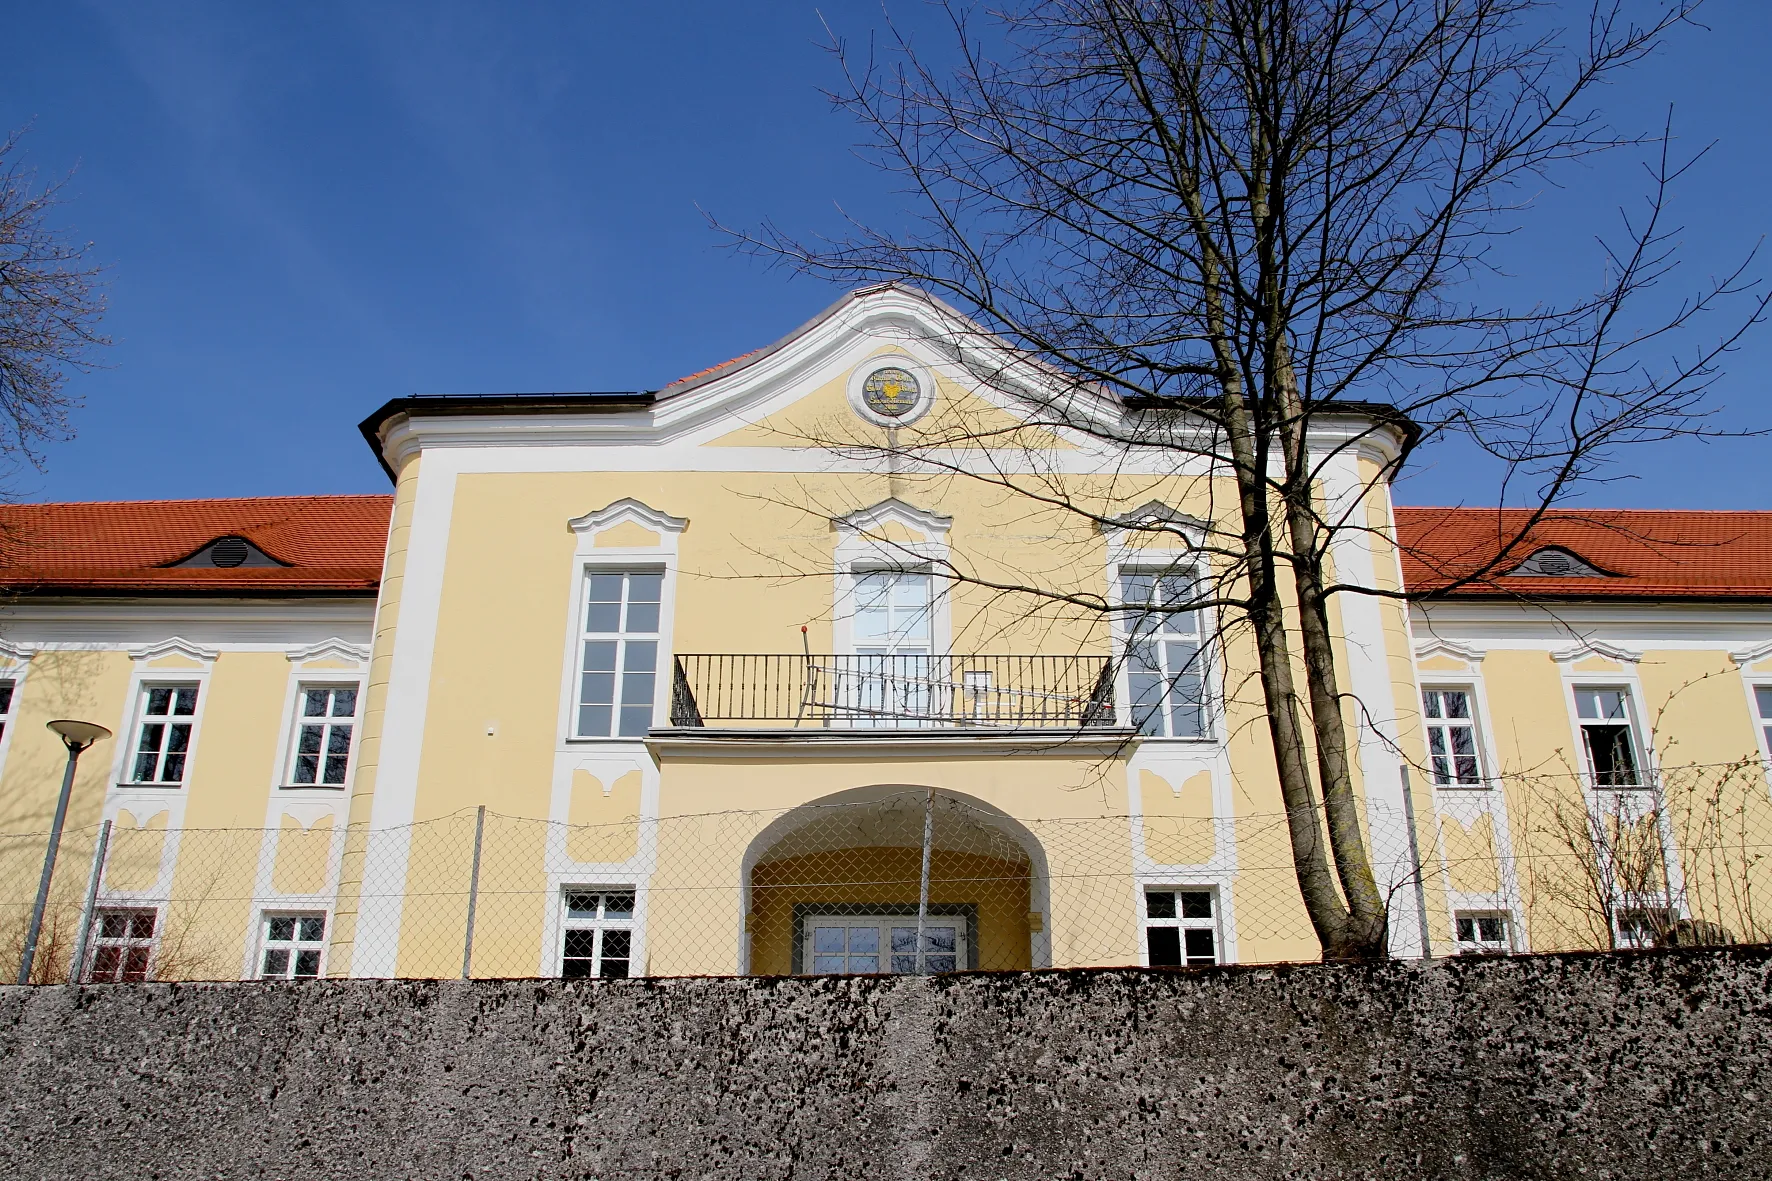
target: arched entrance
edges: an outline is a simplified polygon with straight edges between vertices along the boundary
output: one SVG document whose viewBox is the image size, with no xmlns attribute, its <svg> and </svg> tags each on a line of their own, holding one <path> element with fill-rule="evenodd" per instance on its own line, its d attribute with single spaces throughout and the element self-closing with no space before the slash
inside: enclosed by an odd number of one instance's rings
<svg viewBox="0 0 1772 1181">
<path fill-rule="evenodd" d="M 1050 958 L 1045 926 L 1047 876 L 1043 849 L 1028 830 L 998 809 L 956 793 L 905 785 L 882 785 L 835 794 L 788 811 L 756 837 L 744 861 L 745 971 L 758 974 L 1016 970 L 1047 965 Z M 928 894 L 923 905 L 923 867 L 926 832 L 928 849 Z"/>
</svg>

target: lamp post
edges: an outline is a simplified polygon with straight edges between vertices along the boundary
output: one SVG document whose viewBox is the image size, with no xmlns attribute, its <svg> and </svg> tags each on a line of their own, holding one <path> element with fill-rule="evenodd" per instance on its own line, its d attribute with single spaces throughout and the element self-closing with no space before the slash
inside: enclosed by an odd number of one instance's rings
<svg viewBox="0 0 1772 1181">
<path fill-rule="evenodd" d="M 29 984 L 65 820 L 78 759 L 82 752 L 98 741 L 111 737 L 111 731 L 97 724 L 67 719 L 49 721 L 46 726 L 61 738 L 68 752 L 67 762 L 53 821 L 39 886 L 20 965 L 17 983 L 21 985 Z"/>
</svg>

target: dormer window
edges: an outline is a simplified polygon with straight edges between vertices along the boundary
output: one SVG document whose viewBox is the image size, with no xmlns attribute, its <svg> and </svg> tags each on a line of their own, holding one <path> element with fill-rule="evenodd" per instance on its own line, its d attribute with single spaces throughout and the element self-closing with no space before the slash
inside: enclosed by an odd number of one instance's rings
<svg viewBox="0 0 1772 1181">
<path fill-rule="evenodd" d="M 1607 573 L 1597 568 L 1567 549 L 1552 546 L 1539 549 L 1509 572 L 1509 576 L 1569 577 L 1610 577 Z"/>
<path fill-rule="evenodd" d="M 286 566 L 244 538 L 231 535 L 217 538 L 186 557 L 170 564 L 171 568 L 219 568 L 228 569 L 240 567 L 257 568 Z"/>
</svg>

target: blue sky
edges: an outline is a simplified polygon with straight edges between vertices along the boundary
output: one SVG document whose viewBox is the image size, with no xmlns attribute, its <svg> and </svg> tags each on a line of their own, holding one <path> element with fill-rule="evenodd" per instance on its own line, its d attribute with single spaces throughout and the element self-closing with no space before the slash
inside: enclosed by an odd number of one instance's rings
<svg viewBox="0 0 1772 1181">
<path fill-rule="evenodd" d="M 75 170 L 62 218 L 108 266 L 112 349 L 71 387 L 85 399 L 74 440 L 48 448 L 45 470 L 15 476 L 11 494 L 26 499 L 93 499 L 379 491 L 388 487 L 354 425 L 383 400 L 412 392 L 647 389 L 774 339 L 826 305 L 836 292 L 724 249 L 701 211 L 738 225 L 770 218 L 795 231 L 832 226 L 835 204 L 890 222 L 900 199 L 849 151 L 859 134 L 819 93 L 836 82 L 820 19 L 860 40 L 881 20 L 871 0 L 498 5 L 425 3 L 7 5 L 6 24 L 17 53 L 0 85 L 0 126 L 29 128 L 27 159 L 47 177 Z M 1601 99 L 1621 129 L 1657 128 L 1670 102 L 1685 144 L 1721 141 L 1678 193 L 1688 282 L 1698 282 L 1754 245 L 1772 222 L 1772 120 L 1768 120 L 1772 8 L 1762 0 L 1715 0 L 1698 27 Z M 1772 439 L 1641 450 L 1590 502 L 1649 507 L 1769 507 Z M 1514 283 L 1559 293 L 1594 267 L 1590 240 L 1641 187 L 1628 160 L 1570 172 L 1517 242 Z M 1715 396 L 1724 425 L 1772 426 L 1764 375 L 1772 343 L 1761 330 L 1732 359 Z M 1426 458 L 1398 492 L 1405 502 L 1480 503 L 1492 495 L 1481 474 L 1452 455 Z M 922 5 L 893 3 L 900 23 L 928 22 Z"/>
</svg>

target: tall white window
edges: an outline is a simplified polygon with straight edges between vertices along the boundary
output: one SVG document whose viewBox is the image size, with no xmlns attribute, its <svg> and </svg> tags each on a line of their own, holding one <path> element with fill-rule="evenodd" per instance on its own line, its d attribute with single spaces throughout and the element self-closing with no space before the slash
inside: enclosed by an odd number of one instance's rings
<svg viewBox="0 0 1772 1181">
<path fill-rule="evenodd" d="M 194 684 L 151 684 L 142 686 L 136 739 L 129 781 L 139 784 L 183 784 L 190 750 L 198 697 L 198 686 Z"/>
<path fill-rule="evenodd" d="M 1467 690 L 1446 689 L 1425 689 L 1423 693 L 1423 712 L 1433 781 L 1440 786 L 1481 786 L 1476 727 L 1470 694 Z"/>
<path fill-rule="evenodd" d="M 320 976 L 324 947 L 326 917 L 324 913 L 276 914 L 264 916 L 262 934 L 261 979 L 290 979 L 313 978 Z"/>
<path fill-rule="evenodd" d="M 1628 689 L 1617 687 L 1577 687 L 1574 691 L 1588 772 L 1593 786 L 1599 788 L 1623 788 L 1645 786 L 1641 770 L 1641 748 L 1636 731 L 1633 706 Z"/>
<path fill-rule="evenodd" d="M 1767 752 L 1772 752 L 1772 685 L 1757 685 L 1754 689 L 1758 718 L 1765 739 Z"/>
<path fill-rule="evenodd" d="M 1208 889 L 1150 889 L 1145 892 L 1146 916 L 1145 922 L 1148 965 L 1154 967 L 1200 966 L 1217 963 L 1219 959 L 1215 892 Z"/>
<path fill-rule="evenodd" d="M 580 737 L 643 737 L 651 726 L 659 665 L 662 571 L 592 571 L 587 578 L 576 734 Z"/>
<path fill-rule="evenodd" d="M 897 724 L 929 717 L 939 691 L 933 652 L 933 618 L 932 576 L 925 572 L 905 570 L 878 570 L 855 574 L 854 607 L 851 622 L 851 642 L 855 656 L 855 669 L 838 671 L 839 680 L 847 681 L 843 695 L 859 724 Z"/>
<path fill-rule="evenodd" d="M 300 689 L 288 780 L 291 786 L 345 786 L 354 738 L 358 691 L 355 686 L 307 686 Z"/>
<path fill-rule="evenodd" d="M 1136 610 L 1128 614 L 1128 685 L 1133 724 L 1145 735 L 1180 738 L 1199 738 L 1207 736 L 1205 661 L 1199 610 L 1182 606 L 1197 597 L 1193 580 L 1183 575 L 1123 570 L 1120 580 L 1122 605 Z"/>
<path fill-rule="evenodd" d="M 564 895 L 565 916 L 561 971 L 563 978 L 625 978 L 630 975 L 635 897 L 632 890 L 568 889 Z"/>
</svg>

